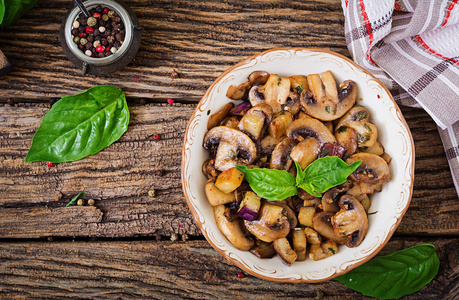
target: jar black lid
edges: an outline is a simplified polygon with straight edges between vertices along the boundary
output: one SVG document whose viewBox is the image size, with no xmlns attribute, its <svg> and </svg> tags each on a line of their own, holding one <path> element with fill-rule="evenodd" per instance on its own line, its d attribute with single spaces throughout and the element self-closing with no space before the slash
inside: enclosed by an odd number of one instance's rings
<svg viewBox="0 0 459 300">
<path fill-rule="evenodd" d="M 79 8 L 76 6 L 69 10 L 64 18 L 60 31 L 61 45 L 66 55 L 73 64 L 78 68 L 82 70 L 85 75 L 87 73 L 97 75 L 109 75 L 123 68 L 130 63 L 137 53 L 140 45 L 141 32 L 142 30 L 136 16 L 130 8 L 124 2 L 117 0 L 90 0 L 84 2 L 85 7 L 89 10 L 94 7 L 100 5 L 116 12 L 120 17 L 125 26 L 126 32 L 124 41 L 118 51 L 112 55 L 102 58 L 98 58 L 87 56 L 81 51 L 73 41 L 73 37 L 71 33 L 73 23 L 81 12 Z"/>
</svg>

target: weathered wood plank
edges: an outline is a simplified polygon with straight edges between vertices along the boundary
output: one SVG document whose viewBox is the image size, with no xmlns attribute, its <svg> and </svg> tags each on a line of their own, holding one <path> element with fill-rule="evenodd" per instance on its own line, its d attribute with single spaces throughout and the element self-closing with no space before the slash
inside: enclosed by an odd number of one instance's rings
<svg viewBox="0 0 459 300">
<path fill-rule="evenodd" d="M 134 61 L 124 70 L 106 77 L 83 76 L 63 54 L 59 40 L 59 29 L 64 15 L 72 5 L 71 1 L 42 0 L 38 6 L 5 31 L 0 31 L 0 44 L 2 50 L 14 66 L 14 71 L 0 80 L 0 101 L 5 101 L 9 98 L 46 101 L 46 98 L 58 97 L 79 92 L 96 84 L 111 84 L 121 88 L 131 97 L 166 99 L 171 97 L 185 101 L 195 101 L 201 97 L 212 81 L 230 66 L 256 53 L 276 47 L 294 46 L 323 48 L 333 50 L 345 55 L 349 55 L 345 42 L 342 11 L 340 2 L 335 0 L 303 1 L 218 1 L 168 1 L 126 1 L 139 17 L 140 24 L 144 28 L 140 49 Z M 184 74 L 183 78 L 171 79 L 170 76 L 174 69 Z"/>
<path fill-rule="evenodd" d="M 130 298 L 244 299 L 257 299 L 269 295 L 269 299 L 313 299 L 319 294 L 323 294 L 323 299 L 371 299 L 349 289 L 335 280 L 314 284 L 292 284 L 269 282 L 247 275 L 243 279 L 236 276 L 241 270 L 227 261 L 205 241 L 172 242 L 136 241 L 124 242 L 27 242 L 10 244 L 0 243 L 0 298 L 6 295 L 9 299 L 31 297 L 60 299 L 66 297 L 86 299 L 93 298 L 123 299 Z M 441 264 L 439 272 L 433 281 L 418 292 L 402 299 L 455 299 L 459 292 L 459 251 L 457 247 L 459 239 L 408 240 L 395 238 L 380 253 L 387 254 L 427 241 L 436 245 Z"/>
<path fill-rule="evenodd" d="M 180 176 L 181 146 L 186 125 L 195 105 L 130 105 L 131 120 L 128 132 L 117 142 L 99 153 L 76 162 L 59 164 L 52 169 L 39 162 L 27 164 L 23 162 L 33 135 L 48 107 L 47 105 L 30 103 L 13 106 L 4 105 L 0 106 L 0 214 L 0 238 L 34 238 L 52 236 L 88 236 L 119 237 L 160 235 L 169 236 L 173 233 L 186 233 L 190 235 L 201 235 L 187 208 L 181 189 Z M 404 108 L 403 111 L 413 132 L 416 146 L 416 162 L 415 191 L 411 205 L 396 234 L 415 235 L 427 234 L 444 235 L 457 235 L 459 231 L 458 217 L 459 204 L 440 139 L 433 122 L 426 113 L 419 109 Z M 96 200 L 96 207 L 63 207 L 71 198 L 82 190 L 88 191 L 81 198 Z M 149 198 L 147 194 L 151 187 L 157 191 L 156 198 Z M 156 134 L 160 134 L 161 138 L 158 142 L 152 138 Z"/>
</svg>

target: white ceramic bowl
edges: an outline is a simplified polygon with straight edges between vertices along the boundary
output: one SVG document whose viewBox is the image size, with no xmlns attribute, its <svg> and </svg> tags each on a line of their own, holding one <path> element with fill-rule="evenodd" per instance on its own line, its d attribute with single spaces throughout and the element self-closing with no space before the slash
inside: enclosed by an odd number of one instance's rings
<svg viewBox="0 0 459 300">
<path fill-rule="evenodd" d="M 216 250 L 233 263 L 247 272 L 260 278 L 274 281 L 291 282 L 317 282 L 327 280 L 343 274 L 362 264 L 377 254 L 388 241 L 396 229 L 408 207 L 412 196 L 414 173 L 414 147 L 411 134 L 402 113 L 385 87 L 369 73 L 344 56 L 326 50 L 299 48 L 276 48 L 251 57 L 232 67 L 225 72 L 212 84 L 198 104 L 188 124 L 185 135 L 182 157 L 182 184 L 187 203 L 198 225 L 209 242 Z M 287 266 L 277 256 L 271 259 L 260 259 L 249 252 L 236 249 L 219 230 L 214 219 L 212 208 L 206 198 L 204 187 L 206 179 L 201 170 L 202 164 L 209 156 L 202 144 L 209 116 L 216 112 L 224 105 L 230 101 L 225 95 L 229 85 L 238 85 L 246 81 L 249 74 L 258 69 L 286 77 L 293 75 L 304 75 L 331 70 L 338 83 L 348 79 L 354 80 L 358 86 L 357 103 L 369 108 L 371 121 L 378 126 L 378 139 L 384 146 L 386 151 L 393 159 L 390 165 L 392 180 L 383 187 L 382 192 L 371 195 L 372 204 L 369 212 L 378 212 L 369 216 L 369 230 L 363 242 L 356 249 L 340 245 L 338 254 L 319 261 L 308 260 Z"/>
</svg>

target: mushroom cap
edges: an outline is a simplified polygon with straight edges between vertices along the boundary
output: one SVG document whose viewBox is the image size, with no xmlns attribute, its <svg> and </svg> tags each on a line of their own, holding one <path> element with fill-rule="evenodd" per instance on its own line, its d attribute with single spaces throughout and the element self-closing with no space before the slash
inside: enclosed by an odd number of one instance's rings
<svg viewBox="0 0 459 300">
<path fill-rule="evenodd" d="M 250 83 L 252 86 L 257 85 L 264 85 L 267 81 L 270 75 L 268 72 L 264 71 L 253 71 L 248 77 L 248 79 Z"/>
<path fill-rule="evenodd" d="M 349 157 L 346 161 L 347 164 L 351 164 L 356 161 L 361 160 L 362 162 L 358 168 L 350 175 L 351 179 L 358 182 L 374 184 L 382 184 L 387 183 L 390 179 L 390 172 L 389 167 L 386 161 L 381 157 L 371 153 L 360 152 Z"/>
<path fill-rule="evenodd" d="M 296 139 L 301 140 L 307 137 L 311 137 L 317 139 L 321 145 L 328 143 L 336 143 L 336 139 L 327 127 L 321 122 L 313 118 L 308 118 L 304 118 L 298 119 L 291 123 L 287 129 L 286 134 L 288 137 L 292 137 Z"/>
<path fill-rule="evenodd" d="M 230 102 L 224 106 L 216 113 L 210 116 L 208 120 L 207 126 L 207 130 L 209 130 L 214 127 L 221 123 L 227 116 L 230 109 L 231 109 L 234 107 L 234 103 Z"/>
<path fill-rule="evenodd" d="M 341 118 L 338 123 L 336 127 L 338 132 L 342 126 L 346 126 L 353 129 L 357 135 L 357 139 L 358 147 L 373 147 L 377 140 L 378 135 L 378 131 L 377 127 L 373 124 L 369 122 L 369 111 L 365 107 L 358 106 L 354 107 Z"/>
<path fill-rule="evenodd" d="M 353 196 L 346 194 L 341 197 L 339 203 L 341 210 L 334 215 L 331 220 L 333 227 L 335 236 L 341 237 L 346 236 L 347 238 L 346 245 L 351 248 L 359 245 L 365 237 L 368 230 L 368 218 L 365 210 L 361 203 Z"/>
<path fill-rule="evenodd" d="M 246 165 L 252 163 L 255 159 L 257 155 L 257 150 L 256 146 L 249 136 L 238 130 L 227 126 L 219 126 L 213 128 L 206 133 L 204 137 L 203 144 L 204 148 L 212 152 L 216 151 L 215 164 L 216 169 L 220 171 L 224 171 L 231 168 L 236 164 Z"/>
<path fill-rule="evenodd" d="M 303 170 L 310 164 L 315 160 L 316 160 L 320 152 L 321 147 L 317 139 L 312 138 L 308 137 L 302 141 L 297 144 L 291 151 L 290 156 L 294 161 L 298 162 L 302 170 Z"/>
<path fill-rule="evenodd" d="M 350 128 L 345 125 L 336 130 L 334 135 L 339 145 L 346 149 L 345 156 L 349 156 L 355 153 L 357 150 L 358 143 L 357 142 L 357 134 L 354 129 Z"/>
<path fill-rule="evenodd" d="M 259 218 L 255 221 L 249 221 L 245 220 L 244 224 L 249 231 L 251 233 L 256 237 L 261 240 L 265 242 L 271 242 L 277 239 L 285 237 L 289 234 L 290 230 L 290 223 L 286 214 L 284 207 L 268 203 L 264 203 L 261 207 L 259 213 Z"/>
<path fill-rule="evenodd" d="M 270 166 L 271 169 L 285 170 L 289 170 L 292 163 L 292 159 L 290 158 L 290 154 L 292 150 L 299 142 L 293 138 L 287 137 L 279 142 L 274 148 L 271 155 Z"/>
<path fill-rule="evenodd" d="M 327 72 L 321 73 L 322 81 L 320 79 L 318 74 L 313 74 L 308 76 L 308 82 L 310 85 L 311 92 L 303 91 L 300 96 L 300 100 L 304 111 L 315 118 L 325 121 L 335 120 L 343 116 L 355 103 L 357 92 L 357 84 L 353 81 L 347 80 L 340 84 L 341 91 L 337 94 L 336 84 L 333 78 L 328 75 L 324 76 Z"/>
<path fill-rule="evenodd" d="M 242 250 L 249 250 L 254 244 L 253 239 L 246 236 L 244 232 L 243 224 L 241 219 L 230 221 L 224 216 L 226 208 L 224 204 L 213 207 L 213 209 L 216 222 L 218 227 L 222 233 L 237 249 Z"/>
</svg>

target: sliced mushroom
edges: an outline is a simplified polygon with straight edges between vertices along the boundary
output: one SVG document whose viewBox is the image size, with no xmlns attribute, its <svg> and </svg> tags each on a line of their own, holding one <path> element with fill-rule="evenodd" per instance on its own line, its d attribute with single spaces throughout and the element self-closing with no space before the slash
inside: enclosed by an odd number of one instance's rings
<svg viewBox="0 0 459 300">
<path fill-rule="evenodd" d="M 234 107 L 234 105 L 231 101 L 230 103 L 228 103 L 216 113 L 210 116 L 208 120 L 207 126 L 207 130 L 209 130 L 214 127 L 220 124 L 227 116 L 230 109 Z"/>
<path fill-rule="evenodd" d="M 373 147 L 364 147 L 360 150 L 363 152 L 365 152 L 373 154 L 378 155 L 378 156 L 383 154 L 384 152 L 384 148 L 380 142 L 378 141 L 377 140 Z"/>
<path fill-rule="evenodd" d="M 309 257 L 310 259 L 315 261 L 319 260 L 324 259 L 337 253 L 338 251 L 338 247 L 336 243 L 332 241 L 325 241 L 324 243 L 320 244 L 315 244 L 311 245 Z"/>
<path fill-rule="evenodd" d="M 323 123 L 315 119 L 311 118 L 302 118 L 296 120 L 290 124 L 286 131 L 286 135 L 301 141 L 307 137 L 311 137 L 317 139 L 321 146 L 325 143 L 336 143 L 336 139 L 333 135 Z"/>
<path fill-rule="evenodd" d="M 290 91 L 290 92 L 285 105 L 283 106 L 285 110 L 290 112 L 294 115 L 298 114 L 299 111 L 300 113 L 301 107 L 301 102 L 300 100 L 301 98 L 299 93 L 295 91 Z"/>
<path fill-rule="evenodd" d="M 339 190 L 335 188 L 332 188 L 323 194 L 321 203 L 322 207 L 322 210 L 325 212 L 335 213 L 339 211 L 340 209 L 339 205 L 338 204 L 340 197 Z"/>
<path fill-rule="evenodd" d="M 271 155 L 272 152 L 275 147 L 283 138 L 275 138 L 269 135 L 267 135 L 261 140 L 260 144 L 261 150 L 261 154 L 264 155 Z"/>
<path fill-rule="evenodd" d="M 249 221 L 245 220 L 244 224 L 249 231 L 256 237 L 261 240 L 265 242 L 271 242 L 277 239 L 282 238 L 287 236 L 290 231 L 290 223 L 286 214 L 284 207 L 268 203 L 264 203 L 261 207 L 259 212 L 259 216 L 258 220 L 253 221 Z"/>
<path fill-rule="evenodd" d="M 303 75 L 294 75 L 289 78 L 291 83 L 291 88 L 299 94 L 300 94 L 304 91 L 309 91 L 308 82 L 307 77 Z"/>
<path fill-rule="evenodd" d="M 301 104 L 306 113 L 318 119 L 325 121 L 329 121 L 337 119 L 344 115 L 354 104 L 357 92 L 357 86 L 354 81 L 348 80 L 340 84 L 341 90 L 339 94 L 336 87 L 336 83 L 331 72 L 327 71 L 320 74 L 312 74 L 307 76 L 310 92 L 304 91 L 301 94 Z"/>
<path fill-rule="evenodd" d="M 233 167 L 237 164 L 246 165 L 252 163 L 255 159 L 257 155 L 257 148 L 253 141 L 245 134 L 233 128 L 224 126 L 219 126 L 211 129 L 205 134 L 203 144 L 204 148 L 215 154 L 215 168 L 220 171 L 224 171 Z"/>
<path fill-rule="evenodd" d="M 298 141 L 292 138 L 287 137 L 280 141 L 275 147 L 272 153 L 270 163 L 270 168 L 272 169 L 285 170 L 289 170 L 292 163 L 292 159 L 290 156 L 292 149 L 297 145 Z"/>
<path fill-rule="evenodd" d="M 349 156 L 355 153 L 357 149 L 357 134 L 354 129 L 351 128 L 347 126 L 342 126 L 337 129 L 335 133 L 335 137 L 339 145 L 346 149 L 345 156 Z"/>
<path fill-rule="evenodd" d="M 351 247 L 359 246 L 365 237 L 368 230 L 368 220 L 366 212 L 361 203 L 354 197 L 350 195 L 344 195 L 340 198 L 339 205 L 341 210 L 330 219 L 333 226 L 335 236 L 347 238 L 346 242 L 346 246 Z"/>
<path fill-rule="evenodd" d="M 346 161 L 347 164 L 352 164 L 353 162 L 361 160 L 362 162 L 358 168 L 350 175 L 351 179 L 352 179 L 360 183 L 365 183 L 374 185 L 387 183 L 390 179 L 390 171 L 388 165 L 384 159 L 379 156 L 370 153 L 360 152 L 349 157 Z"/>
<path fill-rule="evenodd" d="M 274 113 L 278 113 L 282 110 L 282 106 L 286 104 L 290 91 L 290 80 L 287 78 L 283 78 L 278 76 L 274 74 L 271 74 L 268 79 L 265 85 L 261 86 L 254 86 L 250 89 L 249 94 L 249 99 L 253 107 L 254 106 L 263 103 L 270 105 Z"/>
<path fill-rule="evenodd" d="M 270 75 L 268 72 L 262 71 L 255 71 L 251 73 L 248 78 L 249 81 L 252 86 L 257 85 L 264 85 L 267 81 L 268 80 Z"/>
<path fill-rule="evenodd" d="M 246 114 L 244 115 L 239 123 L 238 128 L 240 130 L 252 137 L 254 140 L 258 140 L 264 133 L 267 127 L 271 121 L 273 116 L 272 110 L 270 106 L 266 104 L 260 104 L 255 106 L 248 110 Z"/>
<path fill-rule="evenodd" d="M 321 212 L 320 213 L 316 213 L 313 219 L 313 226 L 314 230 L 318 232 L 320 234 L 327 239 L 334 241 L 339 244 L 345 244 L 347 240 L 347 237 L 339 237 L 335 236 L 333 227 L 331 223 L 331 218 L 333 217 L 333 213 Z"/>
<path fill-rule="evenodd" d="M 214 179 L 218 176 L 218 172 L 215 168 L 214 163 L 215 162 L 213 159 L 209 159 L 204 162 L 202 166 L 202 171 L 205 176 L 209 179 Z"/>
<path fill-rule="evenodd" d="M 342 126 L 346 126 L 355 130 L 357 135 L 357 139 L 358 147 L 373 147 L 375 144 L 378 136 L 378 132 L 377 127 L 373 124 L 369 122 L 369 111 L 365 107 L 361 106 L 354 107 L 342 117 L 336 126 L 338 132 Z"/>
<path fill-rule="evenodd" d="M 320 152 L 321 147 L 317 139 L 311 138 L 306 138 L 306 139 L 297 144 L 292 150 L 290 154 L 291 159 L 299 163 L 303 171 L 309 164 L 316 160 Z"/>
<path fill-rule="evenodd" d="M 254 241 L 250 238 L 245 235 L 244 230 L 243 224 L 241 219 L 232 220 L 228 220 L 225 216 L 226 209 L 225 205 L 218 205 L 213 208 L 214 212 L 214 216 L 218 227 L 223 234 L 237 249 L 242 250 L 249 250 L 254 245 Z"/>
<path fill-rule="evenodd" d="M 231 116 L 226 118 L 222 121 L 221 126 L 225 126 L 237 129 L 238 126 L 240 121 L 241 117 L 235 116 Z"/>
</svg>

